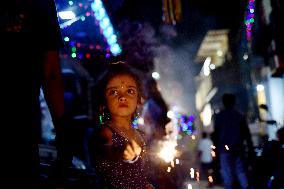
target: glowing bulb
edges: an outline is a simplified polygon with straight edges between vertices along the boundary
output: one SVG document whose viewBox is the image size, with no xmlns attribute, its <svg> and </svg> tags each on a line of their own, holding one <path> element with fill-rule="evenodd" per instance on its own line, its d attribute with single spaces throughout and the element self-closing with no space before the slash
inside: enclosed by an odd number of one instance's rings
<svg viewBox="0 0 284 189">
<path fill-rule="evenodd" d="M 190 184 L 189 183 L 187 189 L 192 189 L 192 185 Z"/>
<path fill-rule="evenodd" d="M 243 57 L 244 60 L 247 60 L 248 59 L 248 55 L 246 54 L 244 54 Z"/>
<path fill-rule="evenodd" d="M 223 51 L 222 50 L 218 50 L 217 53 L 217 55 L 221 57 L 223 55 Z"/>
<path fill-rule="evenodd" d="M 225 145 L 225 149 L 228 150 L 229 150 L 229 149 L 228 145 Z"/>
<path fill-rule="evenodd" d="M 191 168 L 190 171 L 190 175 L 193 180 L 194 177 L 194 168 Z"/>
<path fill-rule="evenodd" d="M 76 16 L 74 12 L 72 11 L 62 11 L 58 13 L 58 14 L 61 19 L 67 19 L 65 20 L 70 19 L 74 19 Z"/>
<path fill-rule="evenodd" d="M 263 91 L 264 90 L 264 86 L 262 84 L 258 84 L 256 87 L 257 91 Z"/>
<path fill-rule="evenodd" d="M 152 75 L 153 78 L 157 80 L 160 79 L 160 74 L 157 72 L 153 72 Z"/>
<path fill-rule="evenodd" d="M 171 167 L 168 167 L 167 170 L 167 172 L 170 172 L 171 171 Z"/>
<path fill-rule="evenodd" d="M 179 164 L 179 159 L 176 159 L 176 164 Z"/>
<path fill-rule="evenodd" d="M 215 64 L 210 64 L 209 67 L 212 71 L 213 70 L 216 68 Z"/>
<path fill-rule="evenodd" d="M 167 117 L 171 119 L 174 118 L 174 112 L 171 110 L 170 109 L 167 113 Z"/>
</svg>

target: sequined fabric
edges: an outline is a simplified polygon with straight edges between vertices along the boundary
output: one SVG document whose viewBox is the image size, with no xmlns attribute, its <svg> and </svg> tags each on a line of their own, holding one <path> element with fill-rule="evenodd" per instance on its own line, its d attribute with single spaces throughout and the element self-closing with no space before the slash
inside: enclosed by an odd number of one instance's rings
<svg viewBox="0 0 284 189">
<path fill-rule="evenodd" d="M 142 153 L 138 160 L 133 163 L 129 163 L 125 162 L 121 159 L 114 161 L 103 159 L 97 159 L 96 166 L 97 171 L 100 177 L 103 189 L 145 189 L 148 182 L 145 174 L 146 170 L 145 166 L 145 145 L 142 149 Z M 121 147 L 126 145 L 127 140 L 116 132 L 117 131 L 112 130 L 113 134 L 112 142 L 115 147 Z"/>
</svg>

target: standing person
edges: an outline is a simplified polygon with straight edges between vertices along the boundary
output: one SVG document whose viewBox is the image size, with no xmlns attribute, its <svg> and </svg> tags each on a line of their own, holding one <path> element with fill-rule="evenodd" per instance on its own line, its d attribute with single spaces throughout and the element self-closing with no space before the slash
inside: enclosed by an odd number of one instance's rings
<svg viewBox="0 0 284 189">
<path fill-rule="evenodd" d="M 267 105 L 265 104 L 261 104 L 260 106 L 259 104 L 260 112 L 260 121 L 264 123 L 264 128 L 266 132 L 265 132 L 267 136 L 269 141 L 276 140 L 276 134 L 278 129 L 276 121 L 272 119 L 272 117 Z"/>
<path fill-rule="evenodd" d="M 110 64 L 106 74 L 104 76 L 99 83 L 97 90 L 99 94 L 97 99 L 102 116 L 106 118 L 103 124 L 101 124 L 99 130 L 91 142 L 93 153 L 94 163 L 96 170 L 101 182 L 101 188 L 104 189 L 108 188 L 115 189 L 151 189 L 152 185 L 148 182 L 146 172 L 146 160 L 147 162 L 146 145 L 144 139 L 139 131 L 132 126 L 133 118 L 135 117 L 136 111 L 141 102 L 142 87 L 139 79 L 135 72 L 125 63 L 120 62 L 116 64 Z"/>
<path fill-rule="evenodd" d="M 212 167 L 212 163 L 213 159 L 211 154 L 213 143 L 209 136 L 209 134 L 205 132 L 202 132 L 202 137 L 199 142 L 198 145 L 198 153 L 201 165 L 201 178 L 208 181 L 208 186 L 210 187 L 212 186 L 212 182 L 209 182 L 209 176 L 213 176 L 212 171 L 213 171 Z"/>
<path fill-rule="evenodd" d="M 62 123 L 64 111 L 63 90 L 61 79 L 61 72 L 59 62 L 58 50 L 62 45 L 60 30 L 58 23 L 56 8 L 53 0 L 28 0 L 24 1 L 18 0 L 3 1 L 0 10 L 0 39 L 2 48 L 1 52 L 1 71 L 7 73 L 4 78 L 2 73 L 1 81 L 3 82 L 1 92 L 4 96 L 5 102 L 0 102 L 4 112 L 2 121 L 7 124 L 1 129 L 6 138 L 1 149 L 4 159 L 2 161 L 7 167 L 1 169 L 4 173 L 4 181 L 8 183 L 8 188 L 17 188 L 19 184 L 23 188 L 36 189 L 40 188 L 39 183 L 39 155 L 38 146 L 40 135 L 40 122 L 41 122 L 39 101 L 40 87 L 42 87 L 57 133 L 57 141 L 62 141 Z M 59 149 L 58 155 L 62 154 Z"/>
<path fill-rule="evenodd" d="M 253 149 L 252 144 L 251 137 L 245 116 L 241 114 L 241 113 L 234 109 L 236 98 L 235 94 L 224 94 L 222 97 L 223 104 L 225 109 L 218 113 L 215 118 L 214 129 L 214 144 L 216 144 L 217 149 L 219 156 L 221 173 L 223 180 L 224 185 L 226 189 L 232 189 L 235 182 L 234 178 L 236 175 L 238 182 L 242 189 L 246 189 L 251 187 L 249 181 L 247 172 L 245 164 L 245 151 L 246 147 L 247 147 L 250 153 Z M 246 142 L 247 146 L 244 146 Z"/>
</svg>

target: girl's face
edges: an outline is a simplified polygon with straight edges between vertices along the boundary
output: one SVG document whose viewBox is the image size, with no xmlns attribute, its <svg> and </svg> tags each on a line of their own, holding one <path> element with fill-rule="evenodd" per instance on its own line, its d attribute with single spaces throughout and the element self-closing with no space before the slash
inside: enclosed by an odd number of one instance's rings
<svg viewBox="0 0 284 189">
<path fill-rule="evenodd" d="M 138 93 L 137 84 L 131 76 L 123 74 L 125 75 L 118 75 L 109 80 L 108 84 L 107 85 L 105 93 L 107 105 L 109 111 L 111 115 L 111 117 L 124 117 L 131 118 L 136 109 L 138 102 Z"/>
</svg>

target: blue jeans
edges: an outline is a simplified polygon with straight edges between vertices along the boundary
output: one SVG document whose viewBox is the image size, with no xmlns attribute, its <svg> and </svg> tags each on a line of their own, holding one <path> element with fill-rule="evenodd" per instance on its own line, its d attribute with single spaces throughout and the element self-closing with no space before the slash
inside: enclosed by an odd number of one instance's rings
<svg viewBox="0 0 284 189">
<path fill-rule="evenodd" d="M 242 158 L 242 157 L 225 152 L 224 153 L 220 153 L 220 162 L 221 174 L 222 176 L 225 189 L 233 189 L 234 187 L 234 181 L 235 175 L 237 178 L 239 183 L 242 188 L 242 189 L 246 189 L 249 188 L 249 185 L 246 170 L 244 166 L 244 162 Z"/>
</svg>

